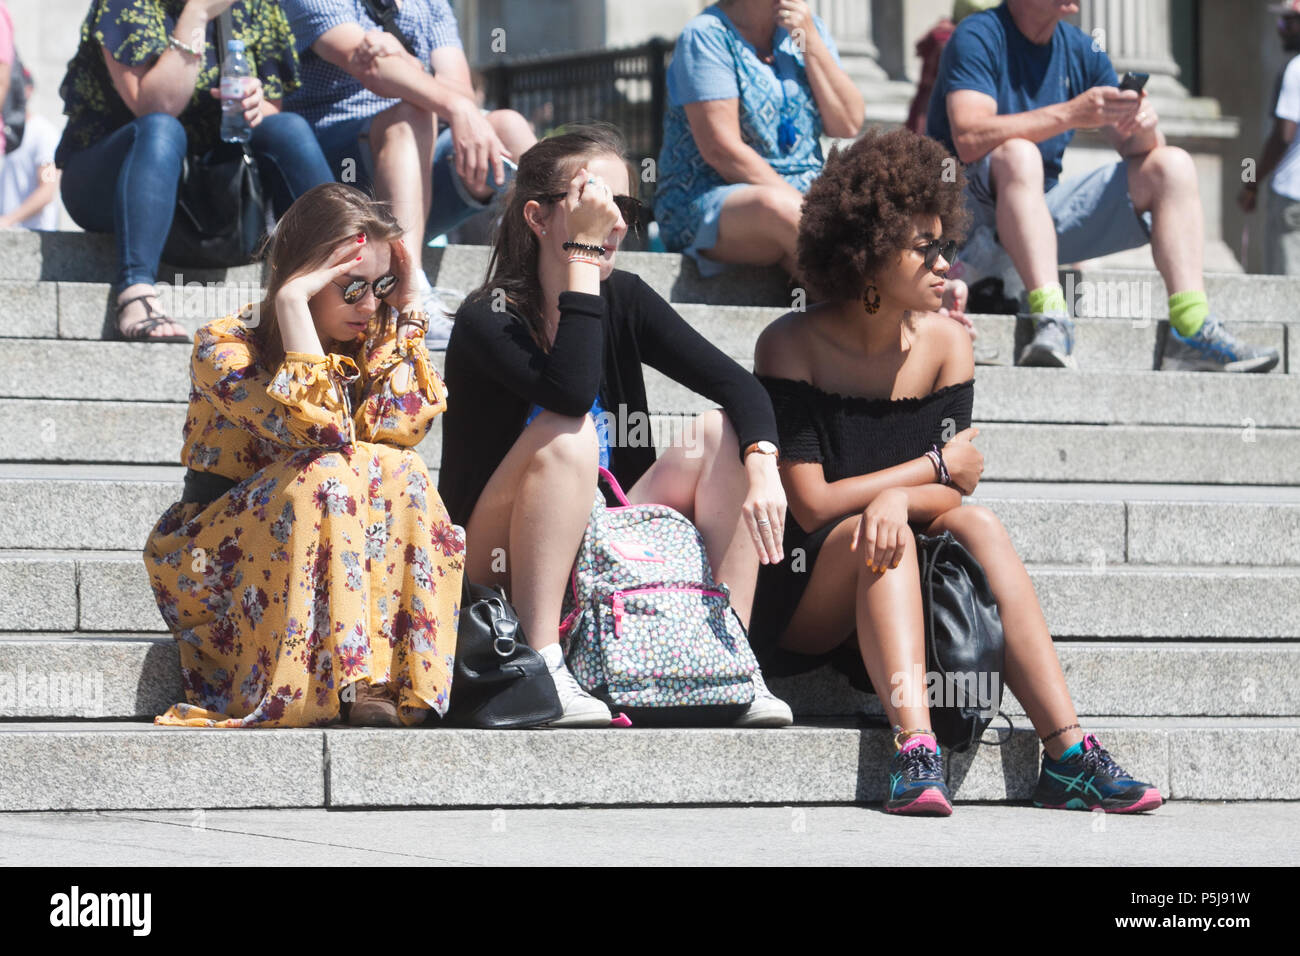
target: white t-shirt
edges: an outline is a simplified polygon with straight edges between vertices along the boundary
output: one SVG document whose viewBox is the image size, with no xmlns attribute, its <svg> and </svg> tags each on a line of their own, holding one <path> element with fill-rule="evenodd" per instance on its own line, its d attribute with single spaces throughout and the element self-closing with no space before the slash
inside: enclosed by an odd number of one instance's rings
<svg viewBox="0 0 1300 956">
<path fill-rule="evenodd" d="M 0 174 L 0 215 L 18 207 L 38 186 L 41 166 L 52 165 L 59 137 L 53 125 L 42 116 L 30 113 L 26 117 L 24 134 L 19 148 L 4 156 Z M 36 230 L 58 230 L 59 204 L 57 194 L 53 200 L 34 216 L 19 225 Z"/>
<path fill-rule="evenodd" d="M 1300 201 L 1300 132 L 1292 139 L 1272 178 L 1272 189 L 1280 195 L 1292 200 Z M 1290 61 L 1285 69 L 1274 113 L 1277 118 L 1300 124 L 1300 55 Z"/>
</svg>

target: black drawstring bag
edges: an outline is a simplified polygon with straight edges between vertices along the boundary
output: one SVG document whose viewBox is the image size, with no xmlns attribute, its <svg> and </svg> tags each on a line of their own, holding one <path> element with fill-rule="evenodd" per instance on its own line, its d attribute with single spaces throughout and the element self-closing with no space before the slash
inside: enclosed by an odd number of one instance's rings
<svg viewBox="0 0 1300 956">
<path fill-rule="evenodd" d="M 265 215 L 261 180 L 248 144 L 221 142 L 206 154 L 186 156 L 182 170 L 172 226 L 163 251 L 162 259 L 170 264 L 191 268 L 225 268 L 245 264 L 253 260 L 265 229 Z M 216 31 L 218 68 L 223 58 L 225 39 L 233 34 L 230 13 L 228 9 L 219 18 Z"/>
<path fill-rule="evenodd" d="M 486 729 L 509 729 L 535 726 L 559 718 L 563 711 L 553 681 L 543 658 L 528 646 L 516 613 L 501 591 L 473 584 L 464 576 L 451 694 L 447 722 L 458 727 Z"/>
<path fill-rule="evenodd" d="M 926 665 L 928 674 L 942 675 L 940 683 L 931 690 L 930 719 L 938 744 L 955 752 L 964 752 L 979 743 L 984 730 L 998 711 L 1002 694 L 1002 672 L 1004 665 L 1004 635 L 997 607 L 982 567 L 948 530 L 935 537 L 916 532 L 925 623 Z"/>
</svg>

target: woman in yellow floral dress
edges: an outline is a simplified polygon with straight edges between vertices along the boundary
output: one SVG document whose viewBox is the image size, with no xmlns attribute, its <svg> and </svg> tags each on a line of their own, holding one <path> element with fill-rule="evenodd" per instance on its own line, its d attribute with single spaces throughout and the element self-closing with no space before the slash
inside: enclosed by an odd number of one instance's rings
<svg viewBox="0 0 1300 956">
<path fill-rule="evenodd" d="M 447 405 L 445 387 L 429 361 L 409 251 L 390 212 L 351 187 L 329 183 L 306 192 L 278 224 L 270 250 L 271 277 L 264 301 L 199 329 L 192 358 L 190 405 L 184 431 L 185 495 L 165 511 L 148 538 L 143 556 L 160 609 L 178 642 L 186 700 L 156 719 L 157 724 L 235 727 L 312 727 L 337 720 L 342 705 L 351 724 L 417 725 L 432 711 L 445 715 L 450 692 L 463 563 L 463 540 L 453 526 L 415 448 Z"/>
</svg>

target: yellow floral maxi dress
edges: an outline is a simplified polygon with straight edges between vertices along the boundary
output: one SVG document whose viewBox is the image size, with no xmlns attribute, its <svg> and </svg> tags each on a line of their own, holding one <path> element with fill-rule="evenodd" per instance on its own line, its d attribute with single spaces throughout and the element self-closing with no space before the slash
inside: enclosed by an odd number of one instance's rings
<svg viewBox="0 0 1300 956">
<path fill-rule="evenodd" d="M 403 724 L 420 724 L 431 710 L 445 715 L 453 670 L 464 548 L 415 449 L 446 405 L 446 391 L 420 338 L 398 342 L 392 330 L 377 343 L 374 322 L 366 342 L 364 370 L 346 356 L 289 352 L 275 373 L 259 367 L 253 333 L 236 315 L 207 324 L 196 336 L 191 368 L 192 383 L 182 456 L 187 467 L 236 479 L 237 485 L 209 504 L 177 502 L 164 512 L 146 542 L 144 560 L 162 614 L 178 642 L 185 700 L 155 719 L 170 726 L 295 727 L 327 724 L 340 715 L 339 689 L 357 680 L 394 687 Z M 393 371 L 405 364 L 402 389 L 394 390 Z"/>
</svg>

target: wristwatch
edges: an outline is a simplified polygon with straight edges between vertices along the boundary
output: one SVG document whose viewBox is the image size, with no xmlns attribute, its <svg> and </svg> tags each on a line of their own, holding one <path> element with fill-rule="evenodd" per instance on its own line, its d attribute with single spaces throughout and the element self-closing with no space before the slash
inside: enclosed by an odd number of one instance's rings
<svg viewBox="0 0 1300 956">
<path fill-rule="evenodd" d="M 769 455 L 775 458 L 779 458 L 779 451 L 776 445 L 769 441 L 762 440 L 751 443 L 745 450 L 746 459 L 751 453 L 755 453 Z"/>
</svg>

